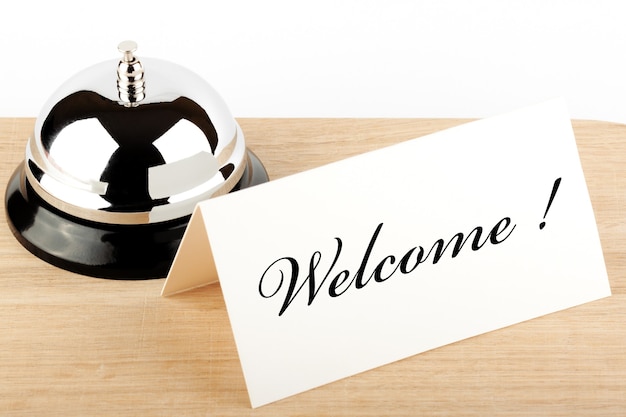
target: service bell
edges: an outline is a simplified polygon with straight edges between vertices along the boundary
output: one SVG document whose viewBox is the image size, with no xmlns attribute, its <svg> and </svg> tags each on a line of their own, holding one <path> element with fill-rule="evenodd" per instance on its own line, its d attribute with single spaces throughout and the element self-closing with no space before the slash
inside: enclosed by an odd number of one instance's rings
<svg viewBox="0 0 626 417">
<path fill-rule="evenodd" d="M 9 224 L 19 242 L 40 258 L 59 267 L 90 276 L 124 279 L 142 279 L 164 277 L 168 271 L 194 207 L 200 201 L 268 181 L 267 173 L 259 160 L 246 146 L 242 130 L 217 92 L 197 74 L 175 63 L 153 58 L 136 58 L 136 43 L 126 40 L 119 45 L 122 58 L 97 64 L 82 71 L 60 86 L 43 107 L 26 146 L 25 159 L 10 179 L 5 197 Z"/>
</svg>

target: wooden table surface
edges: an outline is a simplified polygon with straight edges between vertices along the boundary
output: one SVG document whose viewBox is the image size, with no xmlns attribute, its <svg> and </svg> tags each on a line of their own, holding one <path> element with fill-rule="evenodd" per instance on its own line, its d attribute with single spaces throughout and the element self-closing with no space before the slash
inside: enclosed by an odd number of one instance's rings
<svg viewBox="0 0 626 417">
<path fill-rule="evenodd" d="M 262 407 L 251 409 L 219 283 L 169 298 L 159 297 L 163 279 L 133 282 L 88 278 L 50 266 L 27 252 L 12 236 L 1 209 L 0 236 L 2 263 L 0 270 L 0 415 L 75 416 L 392 416 L 625 416 L 626 408 L 626 126 L 594 121 L 573 121 L 574 128 L 596 216 L 613 293 L 611 297 L 436 349 Z M 263 161 L 274 179 L 370 150 L 460 124 L 464 120 L 386 119 L 239 119 L 249 146 Z M 34 119 L 0 119 L 1 180 L 3 187 L 22 157 Z"/>
</svg>

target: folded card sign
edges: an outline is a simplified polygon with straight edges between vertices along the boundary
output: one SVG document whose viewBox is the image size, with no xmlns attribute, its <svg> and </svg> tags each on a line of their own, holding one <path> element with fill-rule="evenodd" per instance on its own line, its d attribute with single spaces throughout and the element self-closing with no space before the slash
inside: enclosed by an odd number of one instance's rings
<svg viewBox="0 0 626 417">
<path fill-rule="evenodd" d="M 220 280 L 252 406 L 255 407 L 452 342 L 611 295 L 593 212 L 566 108 L 559 99 L 505 115 L 474 122 L 338 162 L 198 204 L 162 292 L 166 295 Z"/>
</svg>

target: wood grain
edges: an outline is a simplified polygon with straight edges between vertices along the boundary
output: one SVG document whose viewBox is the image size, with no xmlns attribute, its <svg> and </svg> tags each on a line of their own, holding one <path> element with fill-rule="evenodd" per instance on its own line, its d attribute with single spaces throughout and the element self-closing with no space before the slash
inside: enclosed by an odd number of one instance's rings
<svg viewBox="0 0 626 417">
<path fill-rule="evenodd" d="M 596 216 L 613 293 L 611 297 L 436 349 L 257 409 L 251 409 L 219 285 L 213 285 L 166 299 L 158 296 L 164 280 L 133 282 L 87 278 L 47 265 L 23 249 L 10 233 L 3 208 L 0 214 L 0 243 L 3 257 L 0 272 L 0 415 L 91 416 L 382 416 L 626 416 L 626 126 L 594 121 L 573 121 L 574 128 Z M 273 179 L 457 125 L 466 120 L 382 119 L 239 119 L 249 146 L 264 161 Z M 22 158 L 34 119 L 0 119 L 0 179 L 4 188 L 10 175 Z"/>
</svg>

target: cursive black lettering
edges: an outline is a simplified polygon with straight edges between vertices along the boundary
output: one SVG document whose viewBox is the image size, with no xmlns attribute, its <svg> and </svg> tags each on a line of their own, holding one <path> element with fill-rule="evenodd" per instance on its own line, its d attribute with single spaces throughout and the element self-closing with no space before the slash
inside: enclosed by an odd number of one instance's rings
<svg viewBox="0 0 626 417">
<path fill-rule="evenodd" d="M 509 217 L 504 217 L 493 226 L 487 235 L 483 237 L 483 227 L 477 226 L 467 234 L 460 232 L 455 234 L 448 240 L 436 239 L 427 254 L 422 246 L 415 246 L 406 251 L 400 258 L 393 254 L 385 255 L 367 275 L 369 261 L 374 252 L 374 248 L 383 226 L 382 222 L 378 224 L 371 236 L 355 273 L 352 277 L 349 269 L 343 269 L 337 273 L 333 272 L 342 252 L 343 242 L 339 237 L 334 238 L 337 244 L 334 256 L 322 278 L 318 278 L 322 274 L 318 271 L 322 257 L 321 251 L 314 251 L 309 260 L 308 275 L 301 279 L 301 271 L 298 261 L 292 257 L 282 257 L 271 263 L 262 274 L 259 283 L 258 291 L 263 298 L 271 298 L 279 294 L 282 287 L 287 286 L 278 316 L 282 316 L 300 292 L 305 288 L 308 294 L 307 305 L 311 305 L 328 279 L 328 295 L 334 298 L 343 295 L 353 286 L 357 289 L 363 289 L 370 281 L 381 283 L 390 279 L 399 271 L 404 275 L 412 273 L 420 265 L 430 260 L 434 265 L 441 261 L 446 253 L 450 253 L 450 259 L 456 258 L 468 243 L 472 251 L 478 251 L 488 243 L 495 245 L 502 243 L 511 236 L 516 226 Z"/>
<path fill-rule="evenodd" d="M 389 261 L 389 264 L 392 265 L 395 263 L 396 257 L 392 255 L 388 255 L 380 261 L 378 265 L 374 269 L 372 274 L 374 278 L 375 282 L 383 282 L 390 278 L 396 271 L 400 264 L 396 265 L 394 269 L 384 277 L 382 275 L 382 270 L 386 262 Z"/>
<path fill-rule="evenodd" d="M 422 246 L 419 246 L 419 250 L 416 256 L 415 264 L 410 268 L 406 268 L 410 258 L 417 248 L 418 247 L 414 247 L 407 251 L 400 261 L 399 266 L 400 271 L 404 274 L 407 274 L 413 271 L 419 264 L 423 262 L 422 259 L 424 255 L 424 250 Z"/>
<path fill-rule="evenodd" d="M 258 291 L 263 298 L 270 298 L 277 294 L 282 287 L 285 275 L 283 268 L 277 265 L 286 261 L 291 272 L 290 275 L 290 281 L 294 281 L 294 277 L 297 278 L 299 271 L 299 266 L 297 261 L 291 257 L 282 257 L 271 263 L 263 273 L 259 282 Z M 266 280 L 268 280 L 268 271 L 278 268 L 279 278 L 277 285 L 274 285 L 275 289 L 273 291 L 267 292 L 263 289 L 270 284 L 266 284 Z"/>
<path fill-rule="evenodd" d="M 371 278 L 371 275 L 364 283 L 363 278 L 366 267 L 368 261 L 375 243 L 384 223 L 380 223 L 377 227 L 373 234 L 367 247 L 363 257 L 360 265 L 356 273 L 355 278 L 355 287 L 358 289 L 363 288 L 368 282 Z"/>
<path fill-rule="evenodd" d="M 443 239 L 439 239 L 434 243 L 426 257 L 421 262 L 425 262 L 434 250 L 435 251 L 432 260 L 433 264 L 437 264 L 450 244 L 454 241 L 454 247 L 451 254 L 451 258 L 455 258 L 460 252 L 463 247 L 472 234 L 474 234 L 474 238 L 471 247 L 473 251 L 480 249 L 484 244 L 486 240 L 480 243 L 480 239 L 483 228 L 479 226 L 471 231 L 464 239 L 464 233 L 456 233 L 446 244 Z"/>
<path fill-rule="evenodd" d="M 498 236 L 503 232 L 509 227 L 511 223 L 511 219 L 509 217 L 505 217 L 498 222 L 491 230 L 489 235 L 491 243 L 495 245 L 501 243 L 509 237 L 512 233 L 516 226 L 516 224 L 512 227 L 507 235 L 498 240 Z M 503 223 L 505 223 L 503 227 L 502 226 Z"/>
<path fill-rule="evenodd" d="M 270 298 L 277 294 L 283 285 L 285 275 L 282 269 L 279 269 L 280 279 L 274 291 L 269 294 L 262 290 L 269 271 L 273 269 L 280 261 L 288 261 L 291 271 L 288 288 L 282 305 L 279 314 L 280 317 L 291 304 L 294 299 L 305 286 L 308 282 L 308 305 L 311 305 L 317 295 L 334 267 L 341 253 L 342 247 L 342 242 L 340 238 L 336 238 L 337 246 L 335 256 L 328 270 L 322 280 L 316 285 L 315 271 L 318 266 L 321 259 L 322 255 L 319 251 L 315 251 L 312 255 L 309 262 L 309 274 L 298 287 L 299 266 L 296 260 L 291 257 L 287 257 L 281 258 L 269 265 L 269 266 L 262 275 L 259 285 L 259 293 L 265 298 Z M 340 285 L 335 277 L 335 286 Z"/>
</svg>

